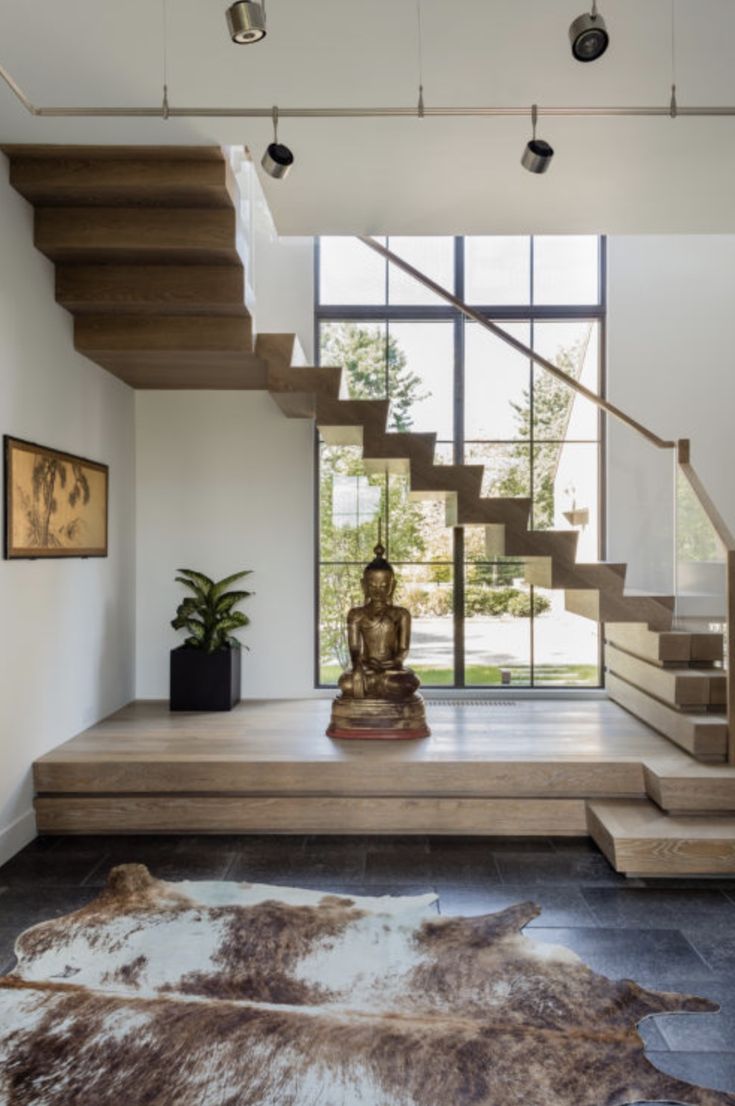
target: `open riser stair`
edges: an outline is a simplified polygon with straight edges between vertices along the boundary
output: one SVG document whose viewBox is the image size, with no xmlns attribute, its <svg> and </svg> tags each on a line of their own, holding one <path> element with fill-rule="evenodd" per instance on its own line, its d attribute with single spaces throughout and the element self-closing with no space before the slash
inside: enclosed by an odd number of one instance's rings
<svg viewBox="0 0 735 1106">
<path fill-rule="evenodd" d="M 524 559 L 528 583 L 564 590 L 567 610 L 605 624 L 607 689 L 611 698 L 691 755 L 693 769 L 725 761 L 729 749 L 721 633 L 689 633 L 673 629 L 673 596 L 629 594 L 624 564 L 578 563 L 576 531 L 530 531 L 530 500 L 482 496 L 483 466 L 435 464 L 434 434 L 388 432 L 388 403 L 384 400 L 353 400 L 343 395 L 341 368 L 308 366 L 293 334 L 254 335 L 247 303 L 237 184 L 230 158 L 216 147 L 88 147 L 6 146 L 12 184 L 35 208 L 35 244 L 56 266 L 56 298 L 73 314 L 76 350 L 136 388 L 192 388 L 267 389 L 286 417 L 313 419 L 326 442 L 360 446 L 368 471 L 399 471 L 408 474 L 412 496 L 444 501 L 447 526 L 484 526 L 488 553 Z M 666 821 L 669 800 L 679 801 L 684 784 L 644 777 L 643 791 L 625 801 L 662 804 L 650 808 Z M 712 783 L 719 807 L 702 806 L 701 812 L 735 810 L 727 767 Z M 590 833 L 602 835 L 607 815 L 589 807 Z M 632 853 L 621 847 L 614 852 L 614 862 L 626 869 Z M 617 809 L 613 838 L 634 807 Z M 718 851 L 717 865 L 725 864 L 726 849 Z M 698 787 L 705 792 L 707 776 L 699 777 Z M 683 845 L 678 856 L 697 851 Z"/>
</svg>

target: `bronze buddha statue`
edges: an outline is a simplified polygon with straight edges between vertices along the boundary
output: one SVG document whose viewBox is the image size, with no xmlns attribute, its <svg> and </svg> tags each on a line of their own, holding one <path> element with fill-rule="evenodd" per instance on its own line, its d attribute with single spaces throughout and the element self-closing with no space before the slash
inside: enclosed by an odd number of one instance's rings
<svg viewBox="0 0 735 1106">
<path fill-rule="evenodd" d="M 378 537 L 374 559 L 364 568 L 362 586 L 365 602 L 362 606 L 352 608 L 347 614 L 347 629 L 351 668 L 339 677 L 341 695 L 333 702 L 332 719 L 327 734 L 334 737 L 411 737 L 428 736 L 423 701 L 416 693 L 420 683 L 418 676 L 404 664 L 409 651 L 411 630 L 411 616 L 408 609 L 392 604 L 397 579 Z"/>
</svg>

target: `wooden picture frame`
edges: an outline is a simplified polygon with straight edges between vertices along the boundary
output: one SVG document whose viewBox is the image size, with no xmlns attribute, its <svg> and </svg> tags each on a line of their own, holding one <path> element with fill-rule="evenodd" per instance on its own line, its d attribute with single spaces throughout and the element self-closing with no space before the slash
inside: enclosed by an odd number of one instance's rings
<svg viewBox="0 0 735 1106">
<path fill-rule="evenodd" d="M 108 553 L 108 510 L 109 466 L 4 434 L 4 500 L 5 506 L 4 559 L 24 559 L 74 557 L 106 557 Z"/>
</svg>

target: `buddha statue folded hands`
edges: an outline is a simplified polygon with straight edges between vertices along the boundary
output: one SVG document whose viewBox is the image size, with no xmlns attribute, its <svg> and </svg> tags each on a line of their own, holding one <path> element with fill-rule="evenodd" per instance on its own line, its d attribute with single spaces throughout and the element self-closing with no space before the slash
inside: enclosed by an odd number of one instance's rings
<svg viewBox="0 0 735 1106">
<path fill-rule="evenodd" d="M 347 630 L 351 667 L 339 677 L 340 695 L 334 702 L 328 735 L 335 737 L 357 737 L 408 738 L 428 735 L 423 700 L 416 692 L 420 684 L 418 676 L 404 664 L 410 648 L 411 616 L 407 609 L 393 604 L 396 579 L 392 567 L 385 558 L 385 550 L 379 541 L 375 548 L 375 558 L 364 570 L 362 581 L 365 604 L 350 610 L 347 616 Z"/>
</svg>

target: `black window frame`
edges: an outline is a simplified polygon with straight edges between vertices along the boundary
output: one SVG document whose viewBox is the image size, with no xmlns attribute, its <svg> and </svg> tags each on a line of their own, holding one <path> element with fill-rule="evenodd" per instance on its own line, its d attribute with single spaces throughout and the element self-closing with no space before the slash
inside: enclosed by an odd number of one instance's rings
<svg viewBox="0 0 735 1106">
<path fill-rule="evenodd" d="M 407 322 L 448 321 L 453 323 L 454 333 L 453 391 L 454 463 L 464 463 L 465 357 L 465 316 L 452 304 L 409 305 L 389 303 L 389 261 L 385 262 L 385 303 L 369 305 L 333 305 L 320 303 L 321 255 L 321 236 L 315 236 L 313 258 L 314 302 L 314 364 L 320 364 L 320 329 L 322 323 L 343 321 L 374 323 Z M 535 322 L 595 320 L 599 326 L 598 394 L 605 399 L 607 382 L 606 348 L 607 294 L 607 237 L 598 235 L 598 302 L 594 304 L 535 305 L 533 301 L 534 265 L 534 234 L 529 238 L 529 305 L 471 304 L 474 309 L 498 324 L 516 321 L 531 323 L 530 345 L 533 343 L 533 327 Z M 453 532 L 452 576 L 453 580 L 454 681 L 452 685 L 421 684 L 428 690 L 469 691 L 478 695 L 508 694 L 509 688 L 465 683 L 465 570 L 464 527 L 454 527 Z M 336 685 L 321 683 L 320 642 L 320 568 L 325 562 L 320 558 L 319 435 L 315 427 L 314 436 L 314 687 L 318 690 L 330 690 Z M 605 561 L 607 543 L 606 520 L 607 513 L 606 488 L 607 420 L 604 410 L 598 408 L 598 545 L 600 561 Z M 530 618 L 530 684 L 512 686 L 511 691 L 563 692 L 596 691 L 604 686 L 604 647 L 601 634 L 598 653 L 598 683 L 593 685 L 566 685 L 534 684 L 534 620 Z M 465 236 L 453 236 L 454 295 L 464 300 L 465 268 Z M 528 440 L 532 458 L 534 445 L 533 422 L 531 418 L 531 435 Z M 530 375 L 530 398 L 533 405 L 533 371 Z M 533 482 L 533 462 L 529 468 Z"/>
</svg>

